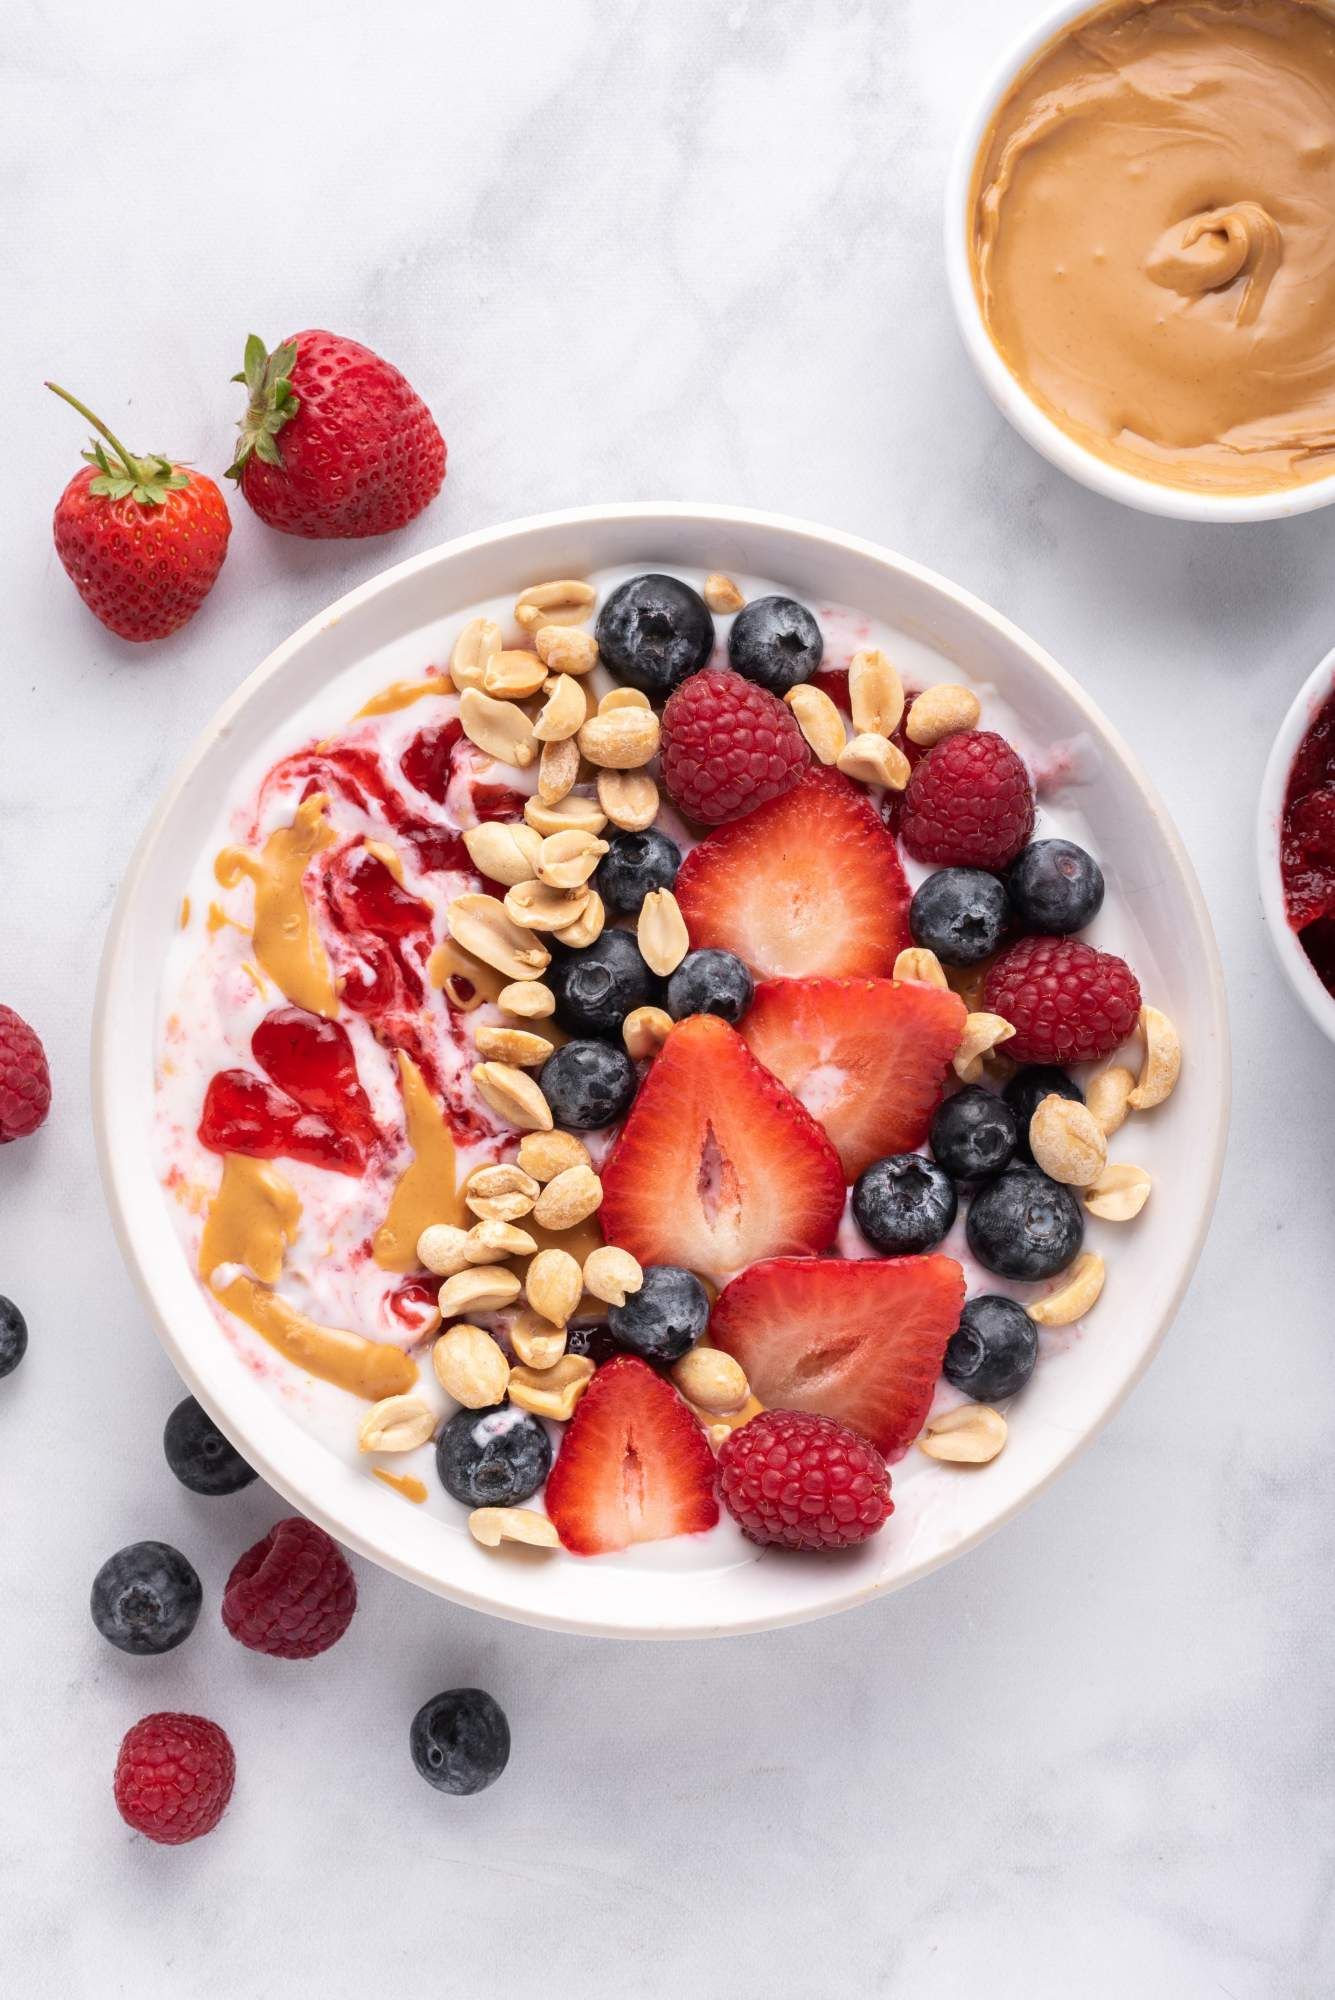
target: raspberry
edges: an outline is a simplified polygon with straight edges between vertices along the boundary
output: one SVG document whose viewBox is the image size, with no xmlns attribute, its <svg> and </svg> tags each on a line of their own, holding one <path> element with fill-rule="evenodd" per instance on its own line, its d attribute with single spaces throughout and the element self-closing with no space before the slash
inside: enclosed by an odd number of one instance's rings
<svg viewBox="0 0 1335 2000">
<path fill-rule="evenodd" d="M 699 822 L 713 825 L 734 820 L 794 788 L 809 763 L 809 751 L 792 711 L 773 695 L 732 671 L 712 671 L 693 674 L 670 697 L 662 717 L 661 772 L 669 794 L 682 813 Z"/>
<path fill-rule="evenodd" d="M 356 1580 L 339 1546 L 323 1530 L 298 1516 L 277 1522 L 266 1537 L 240 1556 L 229 1577 L 221 1605 L 223 1621 L 231 1635 L 252 1650 L 287 1659 L 311 1658 L 333 1646 L 348 1628 L 356 1607 Z"/>
<path fill-rule="evenodd" d="M 41 1042 L 33 1029 L 9 1007 L 0 1004 L 0 1145 L 29 1135 L 43 1123 L 48 1113 L 50 1101 L 50 1080 L 47 1062 Z"/>
<path fill-rule="evenodd" d="M 1022 761 L 1005 739 L 989 731 L 963 731 L 947 737 L 927 752 L 915 766 L 903 798 L 899 830 L 909 853 L 922 862 L 948 866 L 961 865 L 995 869 L 1008 864 L 1028 842 L 1035 822 L 1034 790 Z"/>
<path fill-rule="evenodd" d="M 120 1747 L 114 1774 L 114 1797 L 122 1817 L 129 1825 L 159 1844 L 184 1844 L 212 1831 L 221 1819 L 232 1794 L 236 1764 L 231 1743 L 221 1727 L 203 1716 L 159 1711 L 144 1718 L 127 1732 Z"/>
<path fill-rule="evenodd" d="M 1021 1062 L 1064 1064 L 1101 1059 L 1116 1050 L 1136 1027 L 1141 1001 L 1139 983 L 1123 959 L 1067 937 L 1043 936 L 1024 938 L 999 957 L 988 973 L 983 992 L 983 1009 L 999 1014 L 1015 1027 L 1015 1036 L 1004 1045 L 1007 1056 Z"/>
<path fill-rule="evenodd" d="M 730 1435 L 718 1456 L 722 1500 L 749 1540 L 800 1550 L 829 1550 L 855 1545 L 878 1531 L 893 1510 L 888 1470 L 878 1449 L 858 1433 L 829 1418 L 801 1411 L 765 1410 Z"/>
</svg>

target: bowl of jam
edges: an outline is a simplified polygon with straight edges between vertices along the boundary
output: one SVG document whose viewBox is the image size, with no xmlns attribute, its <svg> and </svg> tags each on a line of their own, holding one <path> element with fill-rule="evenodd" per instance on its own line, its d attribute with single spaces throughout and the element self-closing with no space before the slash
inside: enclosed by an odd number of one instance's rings
<svg viewBox="0 0 1335 2000">
<path fill-rule="evenodd" d="M 1292 985 L 1314 1020 L 1335 1040 L 1335 654 L 1332 650 L 1301 689 L 1276 738 L 1263 781 L 1258 820 L 1259 865 L 1263 903 L 1272 940 Z"/>
</svg>

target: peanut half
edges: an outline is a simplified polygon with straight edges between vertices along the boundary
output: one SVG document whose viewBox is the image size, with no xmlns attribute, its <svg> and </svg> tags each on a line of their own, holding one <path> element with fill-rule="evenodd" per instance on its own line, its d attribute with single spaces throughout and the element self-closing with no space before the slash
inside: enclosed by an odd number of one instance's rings
<svg viewBox="0 0 1335 2000">
<path fill-rule="evenodd" d="M 637 1260 L 626 1251 L 616 1246 L 606 1245 L 592 1251 L 585 1261 L 583 1269 L 583 1287 L 595 1298 L 605 1303 L 622 1306 L 627 1296 L 639 1292 L 643 1283 L 643 1271 Z"/>
<path fill-rule="evenodd" d="M 903 714 L 905 696 L 899 672 L 880 649 L 864 649 L 854 654 L 849 667 L 849 695 L 855 733 L 891 737 L 898 726 Z"/>
<path fill-rule="evenodd" d="M 690 948 L 686 923 L 673 892 L 669 889 L 651 890 L 644 898 L 637 922 L 637 941 L 641 955 L 652 971 L 662 977 L 670 975 L 682 962 Z"/>
<path fill-rule="evenodd" d="M 497 1548 L 506 1541 L 541 1548 L 559 1547 L 559 1536 L 554 1525 L 547 1516 L 523 1507 L 488 1507 L 473 1510 L 468 1517 L 469 1530 L 475 1540 L 484 1547 Z"/>
<path fill-rule="evenodd" d="M 943 683 L 932 686 L 916 697 L 909 710 L 904 733 L 916 745 L 929 748 L 949 735 L 976 727 L 981 715 L 981 704 L 971 689 L 955 684 Z"/>
<path fill-rule="evenodd" d="M 1082 1252 L 1070 1268 L 1063 1283 L 1057 1289 L 1025 1307 L 1031 1317 L 1038 1325 L 1059 1326 L 1071 1324 L 1083 1317 L 1097 1301 L 1104 1287 L 1106 1272 L 1104 1260 L 1094 1252 Z"/>
<path fill-rule="evenodd" d="M 596 602 L 596 591 L 584 581 L 562 579 L 529 587 L 520 594 L 513 609 L 516 621 L 526 631 L 536 633 L 539 629 L 552 626 L 562 627 L 581 624 L 589 617 Z"/>
<path fill-rule="evenodd" d="M 1169 1018 L 1158 1009 L 1142 1005 L 1138 1021 L 1145 1048 L 1139 1079 L 1128 1100 L 1131 1109 L 1138 1111 L 1154 1108 L 1166 1101 L 1177 1084 L 1181 1067 L 1181 1045 L 1177 1032 Z"/>
<path fill-rule="evenodd" d="M 1086 1188 L 1099 1179 L 1107 1163 L 1107 1141 L 1100 1125 L 1084 1103 L 1053 1093 L 1042 1099 L 1032 1115 L 1029 1130 L 1030 1145 L 1035 1164 L 1052 1179 L 1070 1186 Z"/>
<path fill-rule="evenodd" d="M 917 1444 L 924 1453 L 938 1460 L 962 1464 L 985 1464 L 996 1458 L 1004 1447 L 1007 1437 L 1007 1423 L 1001 1413 L 989 1405 L 965 1404 L 930 1419 Z"/>
<path fill-rule="evenodd" d="M 717 615 L 724 616 L 731 615 L 743 609 L 746 600 L 735 582 L 724 573 L 711 573 L 705 579 L 701 593 L 709 610 Z"/>
<path fill-rule="evenodd" d="M 554 1122 L 551 1111 L 536 1082 L 524 1072 L 504 1063 L 485 1061 L 473 1067 L 471 1078 L 480 1094 L 492 1110 L 520 1130 L 551 1130 Z"/>
<path fill-rule="evenodd" d="M 675 1024 L 670 1016 L 664 1009 L 654 1006 L 644 1006 L 633 1010 L 625 1018 L 622 1029 L 623 1041 L 628 1052 L 635 1061 L 652 1059 L 663 1045 Z"/>
<path fill-rule="evenodd" d="M 451 1327 L 437 1338 L 432 1349 L 433 1370 L 442 1388 L 466 1409 L 488 1408 L 504 1400 L 511 1369 L 502 1350 L 491 1334 L 473 1324 L 461 1323 Z"/>
<path fill-rule="evenodd" d="M 442 1278 L 452 1276 L 468 1267 L 470 1260 L 467 1255 L 468 1231 L 450 1224 L 435 1224 L 427 1227 L 420 1236 L 416 1247 L 418 1259 L 429 1272 Z"/>
<path fill-rule="evenodd" d="M 469 688 L 461 695 L 459 716 L 464 732 L 473 743 L 496 761 L 523 769 L 534 763 L 538 756 L 538 746 L 525 712 L 512 701 L 499 700 L 477 689 Z"/>
<path fill-rule="evenodd" d="M 594 1374 L 594 1363 L 586 1356 L 566 1354 L 551 1367 L 540 1371 L 532 1371 L 522 1366 L 512 1369 L 509 1381 L 509 1401 L 521 1408 L 555 1421 L 569 1421 Z"/>
<path fill-rule="evenodd" d="M 436 1429 L 437 1415 L 421 1398 L 410 1395 L 396 1395 L 375 1403 L 362 1419 L 358 1433 L 359 1450 L 363 1452 L 404 1452 L 417 1449 L 429 1441 Z"/>
<path fill-rule="evenodd" d="M 867 731 L 854 736 L 836 758 L 836 767 L 844 775 L 859 782 L 899 792 L 906 788 L 911 774 L 911 768 L 903 752 L 885 737 Z"/>
<path fill-rule="evenodd" d="M 658 788 L 653 778 L 645 771 L 603 771 L 598 772 L 597 783 L 598 802 L 609 821 L 621 830 L 642 831 L 651 826 L 659 813 L 660 799 Z"/>
<path fill-rule="evenodd" d="M 1087 1107 L 1107 1138 L 1116 1133 L 1125 1122 L 1129 1111 L 1129 1101 L 1137 1079 L 1124 1067 L 1114 1066 L 1095 1076 L 1090 1082 L 1086 1095 Z"/>
<path fill-rule="evenodd" d="M 947 975 L 935 953 L 926 948 L 910 947 L 899 952 L 893 968 L 893 980 L 916 983 L 943 989 L 948 989 Z"/>
<path fill-rule="evenodd" d="M 1083 1201 L 1089 1213 L 1103 1220 L 1118 1222 L 1131 1220 L 1141 1212 L 1152 1190 L 1151 1176 L 1143 1168 L 1127 1163 L 1115 1163 L 1107 1166 L 1099 1178 L 1084 1190 Z"/>
<path fill-rule="evenodd" d="M 952 1062 L 956 1074 L 963 1083 L 977 1083 L 983 1074 L 983 1058 L 1015 1035 L 1015 1028 L 1001 1016 L 985 1012 L 967 1014 L 962 1040 Z"/>
<path fill-rule="evenodd" d="M 596 1212 L 603 1200 L 603 1184 L 589 1165 L 573 1165 L 559 1173 L 545 1185 L 534 1207 L 533 1218 L 540 1227 L 558 1233 L 573 1228 Z"/>
<path fill-rule="evenodd" d="M 590 1156 L 582 1141 L 572 1134 L 556 1130 L 526 1133 L 518 1147 L 518 1165 L 536 1183 L 547 1183 L 569 1168 L 590 1165 Z"/>
<path fill-rule="evenodd" d="M 524 1288 L 527 1303 L 532 1310 L 555 1327 L 564 1327 L 578 1306 L 583 1290 L 583 1278 L 579 1262 L 565 1250 L 554 1248 L 540 1251 L 528 1267 Z"/>
<path fill-rule="evenodd" d="M 487 665 L 501 651 L 501 632 L 498 623 L 484 618 L 475 618 L 464 626 L 455 643 L 450 664 L 450 676 L 456 689 L 462 691 L 469 688 L 481 689 Z"/>
<path fill-rule="evenodd" d="M 800 684 L 790 690 L 784 698 L 794 715 L 808 747 L 822 765 L 829 766 L 836 763 L 847 742 L 847 734 L 843 719 L 836 705 L 824 691 L 807 684 Z"/>
</svg>

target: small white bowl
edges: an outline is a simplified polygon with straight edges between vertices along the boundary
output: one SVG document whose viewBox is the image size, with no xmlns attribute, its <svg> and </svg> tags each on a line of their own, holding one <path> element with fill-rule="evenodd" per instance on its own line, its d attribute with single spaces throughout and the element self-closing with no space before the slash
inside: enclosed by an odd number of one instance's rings
<svg viewBox="0 0 1335 2000">
<path fill-rule="evenodd" d="M 1280 861 L 1280 830 L 1289 777 L 1297 751 L 1314 717 L 1335 688 L 1335 653 L 1333 649 L 1304 683 L 1277 733 L 1263 776 L 1257 814 L 1257 863 L 1263 910 L 1273 947 L 1291 986 L 1313 1020 L 1335 1042 L 1335 997 L 1326 989 L 1288 921 Z"/>
<path fill-rule="evenodd" d="M 1139 477 L 1098 457 L 1055 423 L 1024 390 L 999 353 L 986 327 L 975 292 L 970 250 L 973 179 L 978 153 L 1000 105 L 1025 66 L 1069 23 L 1099 10 L 1086 0 L 1068 0 L 1040 17 L 1006 52 L 991 72 L 959 134 L 948 177 L 945 202 L 945 257 L 948 285 L 964 344 L 991 398 L 1021 436 L 1059 469 L 1094 491 L 1136 509 L 1174 519 L 1202 523 L 1236 523 L 1275 520 L 1319 509 L 1335 502 L 1335 475 L 1307 484 L 1260 494 L 1212 494 Z"/>
<path fill-rule="evenodd" d="M 94 1017 L 93 1106 L 103 1184 L 122 1249 L 163 1342 L 191 1390 L 271 1486 L 347 1545 L 428 1589 L 483 1611 L 550 1628 L 627 1637 L 707 1636 L 777 1627 L 844 1609 L 906 1584 L 974 1545 L 1036 1495 L 1096 1433 L 1148 1365 L 1177 1309 L 1204 1240 L 1220 1179 L 1231 1079 L 1223 979 L 1207 912 L 1175 828 L 1133 756 L 1079 686 L 1018 629 L 947 580 L 855 537 L 753 510 L 680 504 L 576 509 L 490 528 L 421 554 L 359 586 L 280 645 L 224 705 L 176 772 L 125 875 L 106 941 Z M 1099 1318 L 1065 1336 L 1026 1389 L 1004 1453 L 981 1472 L 944 1469 L 914 1451 L 895 1469 L 896 1514 L 886 1532 L 840 1558 L 810 1560 L 757 1549 L 723 1531 L 592 1560 L 483 1550 L 467 1534 L 461 1510 L 408 1506 L 359 1465 L 351 1420 L 343 1454 L 318 1439 L 222 1333 L 188 1260 L 160 1180 L 152 1130 L 159 1003 L 165 956 L 177 929 L 185 880 L 221 802 L 312 697 L 348 670 L 388 682 L 443 654 L 463 608 L 539 579 L 649 563 L 772 578 L 812 605 L 844 603 L 889 626 L 919 668 L 991 684 L 1029 743 L 1067 747 L 1079 769 L 1079 799 L 1133 957 L 1181 1032 L 1187 1060 L 1171 1104 L 1135 1125 L 1135 1156 L 1165 1189 L 1132 1228 L 1117 1232 Z"/>
</svg>

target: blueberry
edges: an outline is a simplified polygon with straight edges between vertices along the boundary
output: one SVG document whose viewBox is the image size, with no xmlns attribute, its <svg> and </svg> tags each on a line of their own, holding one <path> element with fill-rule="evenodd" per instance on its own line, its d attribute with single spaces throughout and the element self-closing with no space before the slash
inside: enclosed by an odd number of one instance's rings
<svg viewBox="0 0 1335 2000">
<path fill-rule="evenodd" d="M 606 1323 L 599 1323 L 586 1326 L 572 1326 L 567 1329 L 566 1352 L 592 1360 L 595 1368 L 600 1367 L 620 1351 Z"/>
<path fill-rule="evenodd" d="M 12 1373 L 22 1361 L 27 1351 L 28 1331 L 24 1316 L 10 1299 L 0 1294 L 0 1378 Z"/>
<path fill-rule="evenodd" d="M 1069 1189 L 1031 1166 L 1013 1165 L 973 1198 L 967 1221 L 967 1237 L 970 1250 L 986 1269 L 1009 1279 L 1036 1281 L 1054 1276 L 1067 1267 L 1080 1250 L 1085 1227 L 1080 1205 Z"/>
<path fill-rule="evenodd" d="M 954 867 L 935 872 L 923 882 L 911 901 L 909 916 L 910 929 L 916 944 L 935 953 L 943 965 L 968 966 L 980 963 L 997 950 L 1011 913 L 1006 891 L 997 876 L 974 868 Z"/>
<path fill-rule="evenodd" d="M 1037 1326 L 1017 1301 L 1002 1295 L 981 1295 L 966 1301 L 957 1330 L 947 1345 L 942 1371 L 948 1380 L 975 1401 L 990 1403 L 1000 1401 L 1026 1386 L 1039 1355 Z"/>
<path fill-rule="evenodd" d="M 702 668 L 713 650 L 714 624 L 703 599 L 690 586 L 671 576 L 649 572 L 629 580 L 610 593 L 597 618 L 596 635 L 601 661 L 619 679 L 652 697 L 667 697 L 683 679 Z"/>
<path fill-rule="evenodd" d="M 555 1018 L 565 1030 L 577 1036 L 619 1037 L 626 1014 L 657 999 L 658 983 L 641 955 L 634 936 L 627 930 L 608 929 L 586 949 L 566 952 L 558 947 L 546 979 L 556 996 Z"/>
<path fill-rule="evenodd" d="M 615 915 L 637 915 L 645 897 L 651 890 L 671 888 L 681 864 L 681 851 L 675 843 L 654 827 L 645 830 L 615 832 L 609 843 L 609 849 L 594 874 L 593 885 L 609 913 Z"/>
<path fill-rule="evenodd" d="M 1105 886 L 1102 870 L 1092 856 L 1078 845 L 1062 838 L 1036 841 L 1024 848 L 1012 864 L 1006 878 L 1011 901 L 1027 931 L 1068 936 L 1090 924 L 1103 906 Z"/>
<path fill-rule="evenodd" d="M 106 1560 L 93 1581 L 90 1602 L 91 1616 L 100 1634 L 120 1650 L 137 1656 L 162 1654 L 183 1642 L 193 1630 L 202 1605 L 202 1587 L 195 1569 L 179 1551 L 163 1542 L 145 1541 L 126 1546 Z"/>
<path fill-rule="evenodd" d="M 220 1431 L 193 1397 L 186 1397 L 171 1413 L 164 1428 L 163 1445 L 168 1466 L 178 1480 L 193 1492 L 209 1496 L 228 1495 L 241 1489 L 256 1479 L 256 1472 Z"/>
<path fill-rule="evenodd" d="M 477 1409 L 460 1409 L 440 1431 L 436 1449 L 437 1471 L 442 1484 L 453 1497 L 469 1507 L 518 1505 L 529 1498 L 546 1481 L 553 1457 L 547 1432 L 535 1417 L 516 1406 L 505 1404 Z"/>
<path fill-rule="evenodd" d="M 932 1120 L 929 1137 L 933 1157 L 956 1181 L 972 1181 L 991 1177 L 1010 1164 L 1019 1142 L 1019 1125 L 1015 1110 L 1001 1098 L 978 1085 L 969 1085 L 941 1103 Z"/>
<path fill-rule="evenodd" d="M 675 1021 L 696 1014 L 714 1014 L 734 1024 L 749 1010 L 754 994 L 754 980 L 742 960 L 726 950 L 708 948 L 690 952 L 670 977 L 667 986 L 667 1010 Z"/>
<path fill-rule="evenodd" d="M 752 600 L 735 618 L 729 637 L 730 664 L 736 672 L 782 698 L 797 683 L 808 681 L 821 665 L 824 638 L 811 612 L 791 598 L 775 595 Z"/>
<path fill-rule="evenodd" d="M 710 1313 L 709 1297 L 702 1282 L 692 1273 L 677 1267 L 661 1265 L 645 1268 L 641 1290 L 627 1296 L 624 1305 L 609 1307 L 608 1327 L 618 1346 L 651 1361 L 665 1363 L 676 1361 L 694 1346 L 706 1328 Z"/>
<path fill-rule="evenodd" d="M 1029 1125 L 1035 1110 L 1044 1097 L 1055 1094 L 1080 1102 L 1084 1101 L 1084 1092 L 1062 1069 L 1050 1065 L 1029 1065 L 1018 1070 L 1003 1087 L 1002 1096 L 1015 1112 L 1019 1123 L 1017 1154 L 1024 1160 L 1032 1160 L 1029 1138 Z"/>
<path fill-rule="evenodd" d="M 506 1714 L 489 1694 L 477 1688 L 459 1688 L 442 1692 L 424 1704 L 413 1718 L 410 1730 L 410 1750 L 417 1772 L 436 1789 L 459 1797 L 483 1791 L 502 1775 L 510 1756 L 511 1738 Z"/>
<path fill-rule="evenodd" d="M 887 1256 L 925 1251 L 940 1241 L 951 1227 L 957 1212 L 956 1189 L 946 1172 L 918 1153 L 884 1157 L 867 1168 L 854 1184 L 852 1208 L 855 1220 L 869 1243 Z"/>
<path fill-rule="evenodd" d="M 571 1131 L 597 1130 L 620 1121 L 636 1096 L 637 1076 L 635 1065 L 624 1049 L 603 1041 L 574 1040 L 561 1047 L 547 1060 L 538 1081 L 558 1127 Z"/>
</svg>

